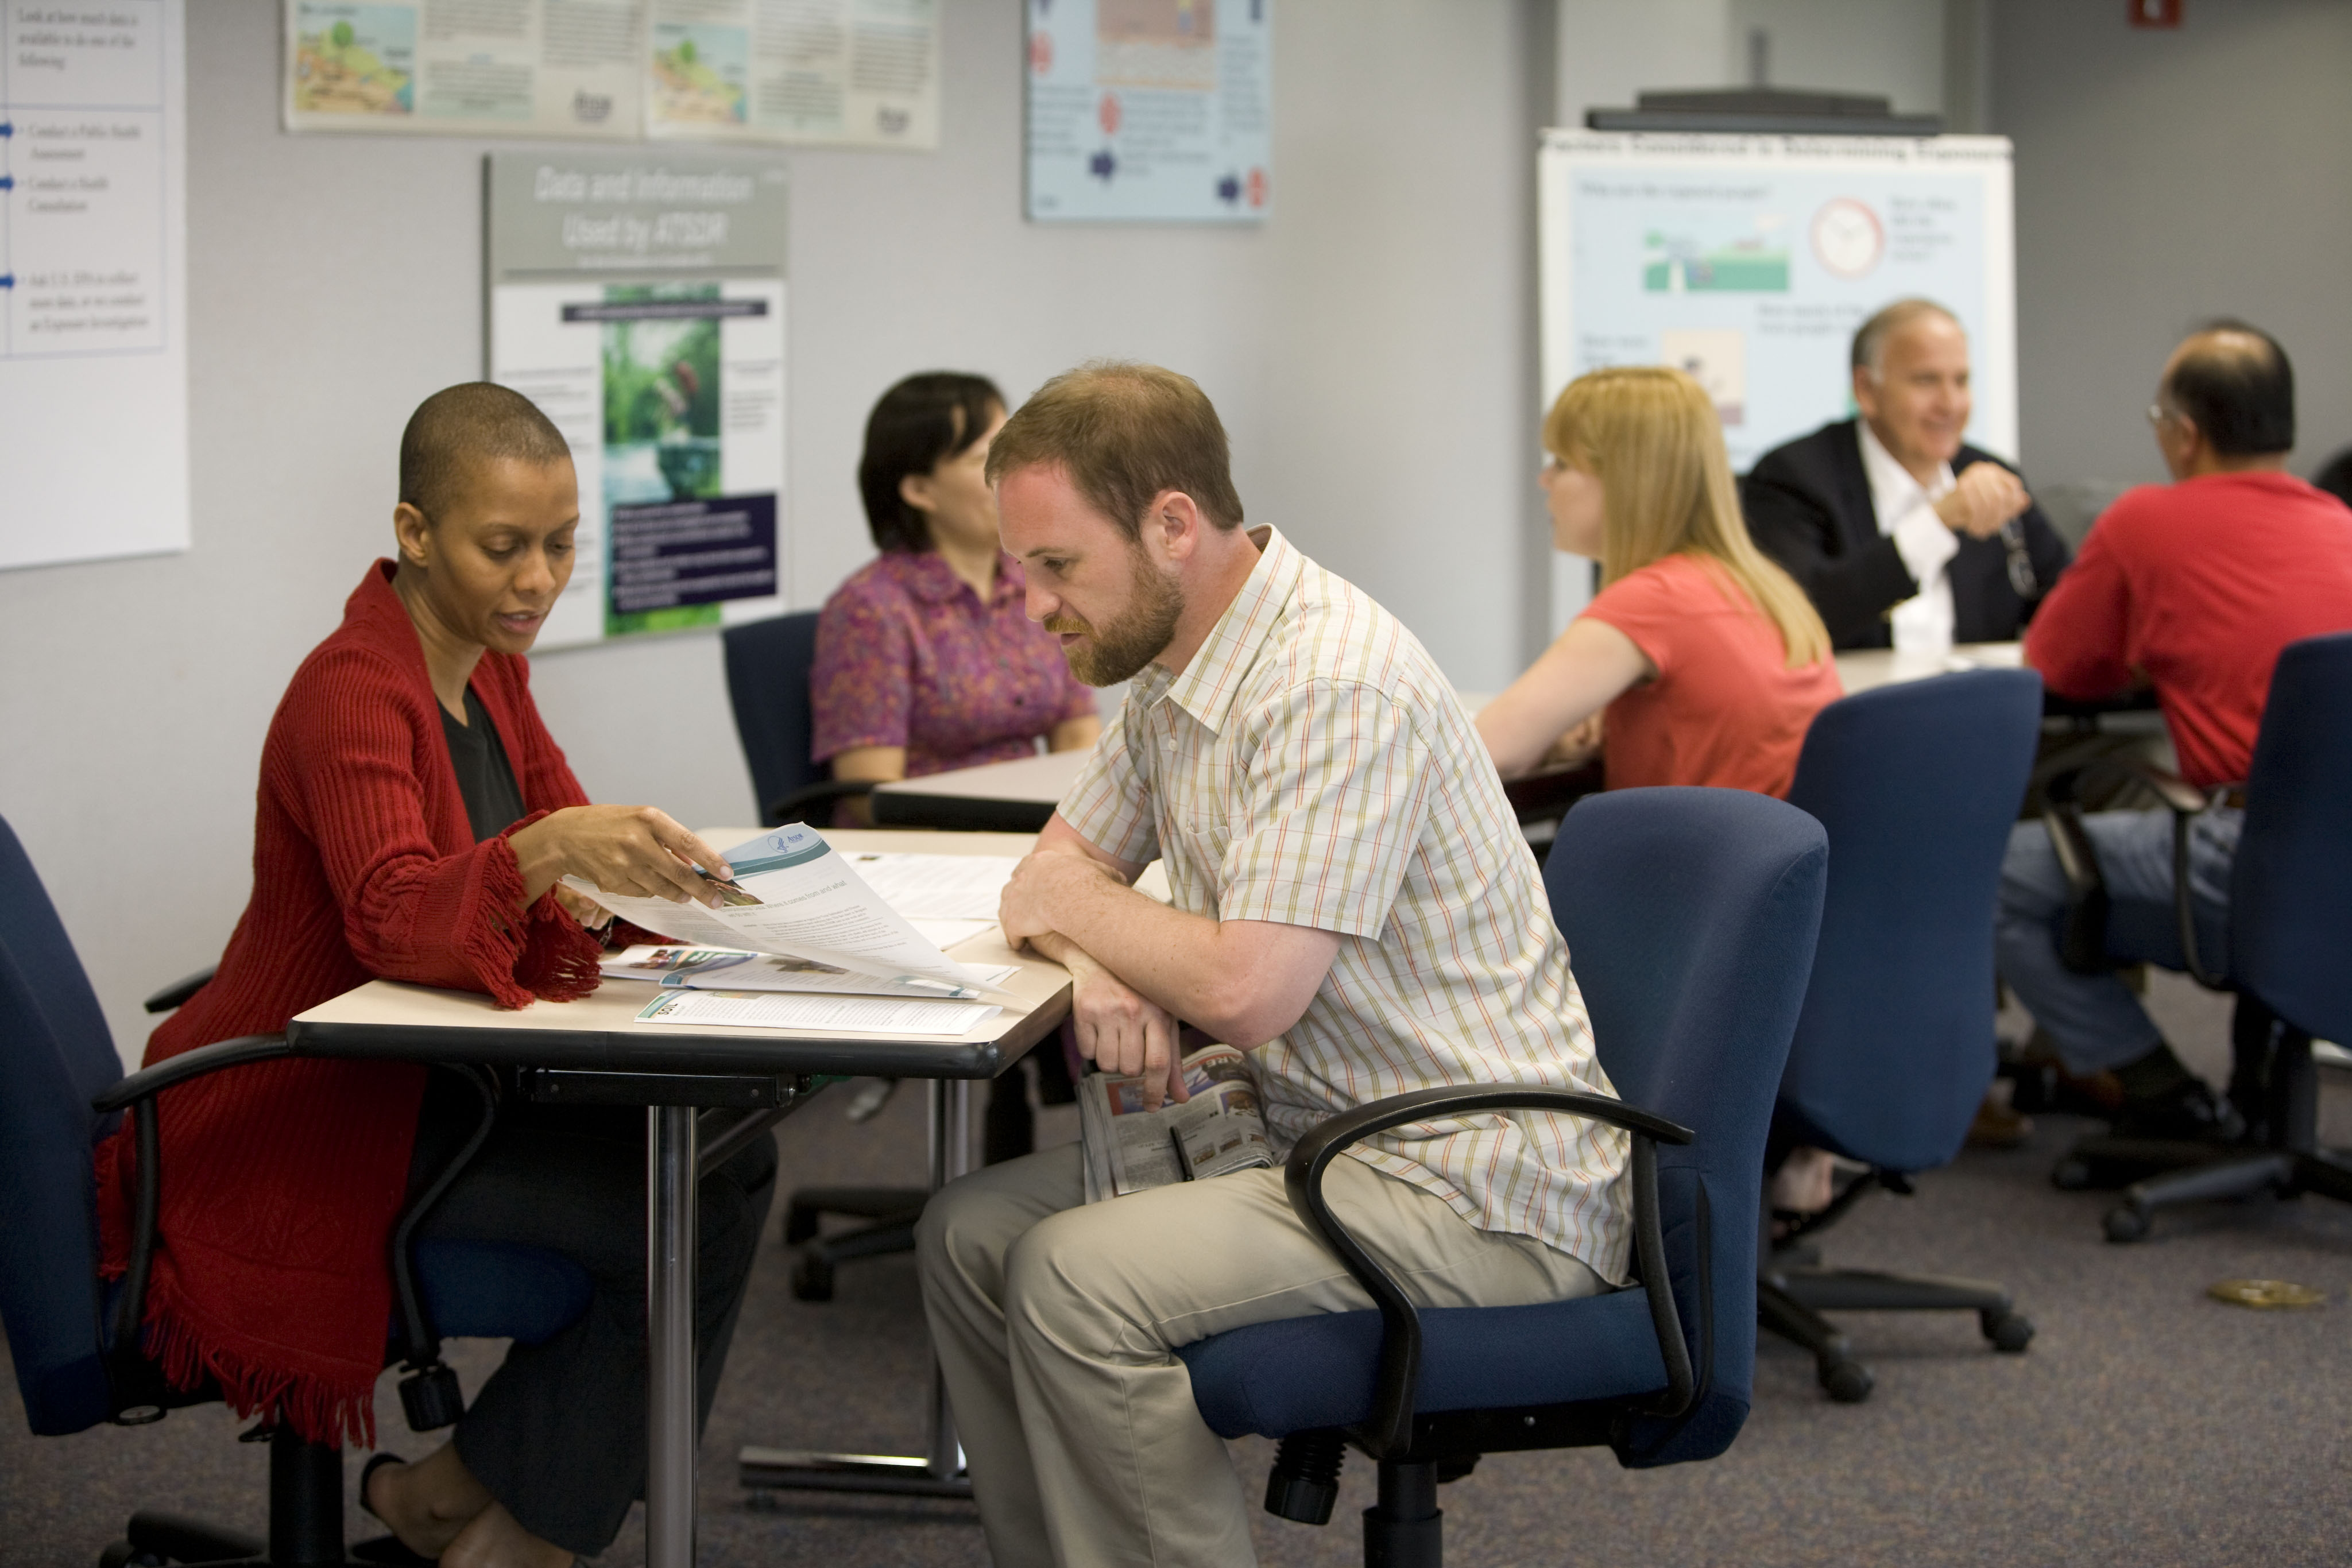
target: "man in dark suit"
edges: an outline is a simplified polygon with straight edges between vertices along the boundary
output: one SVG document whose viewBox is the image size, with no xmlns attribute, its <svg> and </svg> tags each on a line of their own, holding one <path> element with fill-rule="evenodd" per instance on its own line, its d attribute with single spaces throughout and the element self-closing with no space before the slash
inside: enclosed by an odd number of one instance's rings
<svg viewBox="0 0 2352 1568">
<path fill-rule="evenodd" d="M 1967 339 L 1955 317 L 1930 300 L 1906 298 L 1878 311 L 1855 334 L 1852 353 L 1853 394 L 1862 417 L 1832 423 L 1764 455 L 1740 486 L 1750 536 L 1803 585 L 1838 647 L 1937 651 L 1953 643 L 2013 641 L 2067 563 L 2068 550 L 2008 464 L 1961 441 L 1971 410 Z"/>
</svg>

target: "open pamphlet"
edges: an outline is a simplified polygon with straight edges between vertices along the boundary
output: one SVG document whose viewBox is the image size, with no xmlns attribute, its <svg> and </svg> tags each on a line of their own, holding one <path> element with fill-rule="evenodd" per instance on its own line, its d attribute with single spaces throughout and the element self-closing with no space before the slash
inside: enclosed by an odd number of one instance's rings
<svg viewBox="0 0 2352 1568">
<path fill-rule="evenodd" d="M 1182 1059 L 1183 1080 L 1191 1098 L 1145 1111 L 1142 1077 L 1088 1074 L 1078 1085 L 1086 1201 L 1091 1203 L 1187 1180 L 1197 1180 L 1273 1165 L 1273 1154 L 1245 1054 L 1234 1047 L 1220 1044 L 1202 1048 Z"/>
<path fill-rule="evenodd" d="M 887 981 L 925 980 L 1017 1002 L 1001 988 L 1002 973 L 968 967 L 950 958 L 813 829 L 791 823 L 724 852 L 734 875 L 722 879 L 701 873 L 722 896 L 719 907 L 608 894 L 584 879 L 567 876 L 565 883 L 615 915 L 680 943 L 785 957 Z"/>
<path fill-rule="evenodd" d="M 818 1033 L 871 1033 L 898 1037 L 958 1037 L 1003 1009 L 993 1003 L 904 999 L 897 997 L 866 997 L 683 989 L 664 989 L 636 1015 L 639 1021 L 689 1027 L 780 1029 Z"/>
<path fill-rule="evenodd" d="M 640 944 L 604 956 L 599 968 L 605 978 L 649 982 L 674 988 L 889 997 L 932 999 L 970 999 L 981 995 L 976 987 L 911 976 L 887 977 L 859 974 L 807 959 L 734 949 Z M 985 984 L 1001 984 L 1017 972 L 1014 966 L 971 967 Z"/>
</svg>

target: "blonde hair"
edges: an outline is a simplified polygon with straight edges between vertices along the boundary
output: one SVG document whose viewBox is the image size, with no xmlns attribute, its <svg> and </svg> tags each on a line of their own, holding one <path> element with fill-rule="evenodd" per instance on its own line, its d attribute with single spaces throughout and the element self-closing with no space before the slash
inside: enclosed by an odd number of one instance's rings
<svg viewBox="0 0 2352 1568">
<path fill-rule="evenodd" d="M 1794 580 L 1754 544 L 1744 524 L 1716 409 L 1703 389 L 1685 371 L 1661 367 L 1612 367 L 1586 373 L 1565 387 L 1543 423 L 1543 443 L 1554 459 L 1598 476 L 1603 484 L 1604 519 L 1601 580 L 1603 587 L 1672 554 L 1687 555 L 1709 567 L 1775 625 L 1783 643 L 1789 668 L 1803 668 L 1829 655 L 1832 645 L 1822 620 Z"/>
</svg>

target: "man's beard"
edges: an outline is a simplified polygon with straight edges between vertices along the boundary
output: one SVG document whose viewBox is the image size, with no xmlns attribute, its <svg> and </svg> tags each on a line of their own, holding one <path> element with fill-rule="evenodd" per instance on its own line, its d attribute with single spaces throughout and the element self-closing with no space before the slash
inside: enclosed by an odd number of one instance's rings
<svg viewBox="0 0 2352 1568">
<path fill-rule="evenodd" d="M 1129 680 L 1167 647 L 1186 605 L 1182 591 L 1171 577 L 1162 574 L 1152 564 L 1148 554 L 1139 548 L 1134 550 L 1134 606 L 1118 622 L 1099 630 L 1082 617 L 1067 612 L 1046 619 L 1042 624 L 1051 633 L 1090 633 L 1092 643 L 1072 645 L 1064 650 L 1070 670 L 1084 684 L 1097 687 L 1111 686 Z"/>
</svg>

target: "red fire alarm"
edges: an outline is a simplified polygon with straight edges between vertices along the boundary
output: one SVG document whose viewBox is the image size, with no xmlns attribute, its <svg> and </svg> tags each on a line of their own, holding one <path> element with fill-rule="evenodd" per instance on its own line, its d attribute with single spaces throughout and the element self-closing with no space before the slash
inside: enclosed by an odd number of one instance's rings
<svg viewBox="0 0 2352 1568">
<path fill-rule="evenodd" d="M 2136 27 L 2174 29 L 2181 26 L 2184 0 L 2128 0 L 2130 25 Z"/>
</svg>

